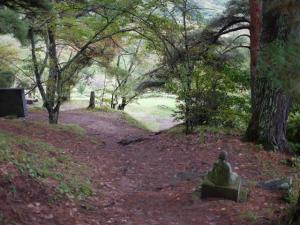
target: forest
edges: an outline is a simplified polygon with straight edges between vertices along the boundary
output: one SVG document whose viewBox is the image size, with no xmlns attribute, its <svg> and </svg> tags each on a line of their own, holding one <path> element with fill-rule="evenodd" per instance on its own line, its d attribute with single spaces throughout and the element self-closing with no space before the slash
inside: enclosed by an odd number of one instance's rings
<svg viewBox="0 0 300 225">
<path fill-rule="evenodd" d="M 300 69 L 300 1 L 294 0 L 64 0 L 0 0 L 0 224 L 52 224 L 181 225 L 300 225 L 300 77 L 298 73 Z"/>
</svg>

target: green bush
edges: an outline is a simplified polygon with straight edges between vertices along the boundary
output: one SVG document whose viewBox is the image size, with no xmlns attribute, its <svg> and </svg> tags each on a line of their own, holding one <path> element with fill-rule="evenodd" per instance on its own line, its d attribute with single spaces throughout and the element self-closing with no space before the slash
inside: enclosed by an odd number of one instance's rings
<svg viewBox="0 0 300 225">
<path fill-rule="evenodd" d="M 203 61 L 198 63 L 193 73 L 183 68 L 180 72 L 180 82 L 171 82 L 166 85 L 170 92 L 177 95 L 180 104 L 176 117 L 178 119 L 191 122 L 193 127 L 200 125 L 218 126 L 222 127 L 239 128 L 245 128 L 249 119 L 250 111 L 249 76 L 248 70 L 243 61 L 243 57 L 238 53 L 225 57 L 221 57 L 213 51 Z"/>
<path fill-rule="evenodd" d="M 300 142 L 300 112 L 298 111 L 296 111 L 289 114 L 288 127 L 287 131 L 288 137 L 289 140 L 293 142 Z"/>
<path fill-rule="evenodd" d="M 296 152 L 299 153 L 300 151 L 300 112 L 298 111 L 294 111 L 289 114 L 288 124 L 287 131 L 287 137 L 290 143 L 291 149 Z"/>
<path fill-rule="evenodd" d="M 13 72 L 11 71 L 5 71 L 0 69 L 0 88 L 8 88 L 12 86 L 14 82 L 15 76 Z"/>
</svg>

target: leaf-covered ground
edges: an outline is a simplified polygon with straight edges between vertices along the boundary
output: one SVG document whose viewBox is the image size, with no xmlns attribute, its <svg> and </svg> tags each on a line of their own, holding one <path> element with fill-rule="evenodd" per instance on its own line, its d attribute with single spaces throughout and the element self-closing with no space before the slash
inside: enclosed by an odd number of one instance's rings
<svg viewBox="0 0 300 225">
<path fill-rule="evenodd" d="M 46 121 L 47 115 L 43 112 L 32 112 L 26 121 L 0 119 L 0 151 L 8 151 L 9 158 L 0 158 L 0 224 L 59 224 L 66 225 L 70 224 L 161 225 L 229 225 L 268 224 L 272 221 L 277 220 L 288 206 L 282 199 L 282 193 L 267 191 L 256 186 L 258 182 L 273 178 L 284 177 L 295 172 L 295 168 L 288 167 L 281 162 L 290 156 L 262 151 L 258 146 L 240 141 L 240 136 L 234 136 L 210 134 L 185 136 L 180 134 L 164 132 L 156 134 L 130 126 L 118 113 L 90 112 L 76 110 L 63 112 L 61 116 L 61 122 L 73 125 L 51 127 L 40 121 Z M 228 151 L 233 170 L 242 176 L 246 187 L 250 189 L 249 201 L 243 203 L 214 199 L 196 199 L 193 193 L 202 176 L 208 171 L 222 149 Z M 137 137 L 143 141 L 121 146 L 118 142 L 124 139 L 136 139 Z M 20 152 L 27 152 L 23 156 Z"/>
</svg>

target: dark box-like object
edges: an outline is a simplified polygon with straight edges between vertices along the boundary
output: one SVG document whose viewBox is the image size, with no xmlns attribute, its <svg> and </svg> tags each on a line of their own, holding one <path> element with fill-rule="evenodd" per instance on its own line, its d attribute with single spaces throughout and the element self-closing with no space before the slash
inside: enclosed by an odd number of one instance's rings
<svg viewBox="0 0 300 225">
<path fill-rule="evenodd" d="M 227 199 L 235 201 L 239 201 L 240 197 L 241 182 L 240 178 L 238 178 L 235 183 L 229 186 L 219 186 L 215 185 L 208 181 L 202 183 L 201 188 L 201 197 L 204 198 L 208 198 L 210 197 Z"/>
<path fill-rule="evenodd" d="M 22 117 L 26 117 L 27 115 L 27 107 L 25 98 L 24 89 L 18 88 L 0 88 L 0 117 L 11 116 Z"/>
</svg>

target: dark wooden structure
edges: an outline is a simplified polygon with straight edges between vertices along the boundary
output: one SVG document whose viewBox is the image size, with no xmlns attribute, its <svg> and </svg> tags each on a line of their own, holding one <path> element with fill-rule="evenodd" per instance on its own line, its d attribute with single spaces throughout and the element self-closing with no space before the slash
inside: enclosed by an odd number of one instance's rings
<svg viewBox="0 0 300 225">
<path fill-rule="evenodd" d="M 11 116 L 22 117 L 26 117 L 27 115 L 27 107 L 25 98 L 24 89 L 18 88 L 0 88 L 0 117 Z"/>
</svg>

